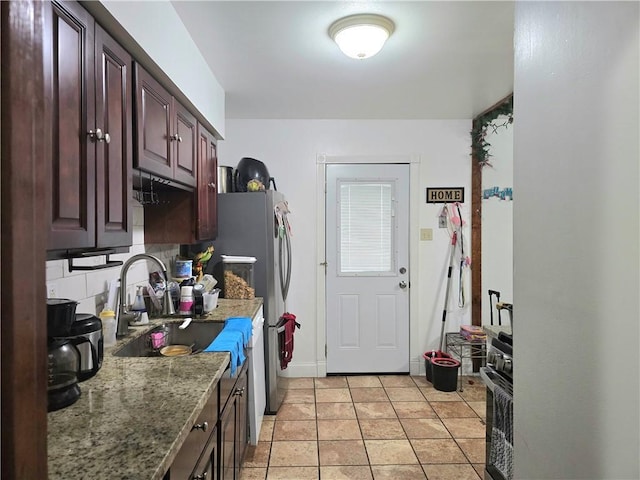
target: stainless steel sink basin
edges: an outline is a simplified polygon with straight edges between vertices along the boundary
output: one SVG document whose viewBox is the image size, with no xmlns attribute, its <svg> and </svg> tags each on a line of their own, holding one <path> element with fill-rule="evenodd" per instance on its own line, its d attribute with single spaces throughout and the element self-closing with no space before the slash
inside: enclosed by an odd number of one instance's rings
<svg viewBox="0 0 640 480">
<path fill-rule="evenodd" d="M 181 323 L 167 323 L 157 326 L 132 340 L 113 353 L 114 356 L 123 357 L 148 357 L 161 356 L 159 351 L 161 347 L 167 345 L 183 345 L 192 346 L 193 353 L 198 353 L 208 346 L 222 330 L 224 327 L 224 322 L 204 322 L 192 321 L 188 327 L 183 330 L 178 328 Z"/>
</svg>

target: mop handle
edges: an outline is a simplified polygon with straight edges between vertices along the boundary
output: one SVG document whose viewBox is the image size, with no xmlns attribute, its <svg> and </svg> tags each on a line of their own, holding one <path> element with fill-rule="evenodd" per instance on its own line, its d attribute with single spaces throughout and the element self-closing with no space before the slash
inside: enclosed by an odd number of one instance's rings
<svg viewBox="0 0 640 480">
<path fill-rule="evenodd" d="M 444 307 L 442 317 L 442 321 L 440 341 L 440 351 L 444 351 L 444 333 L 446 321 L 446 317 L 448 302 L 450 288 L 451 278 L 455 248 L 457 241 L 457 232 L 454 231 L 452 235 L 451 242 L 450 256 L 448 269 L 446 289 L 445 290 L 445 294 Z"/>
</svg>

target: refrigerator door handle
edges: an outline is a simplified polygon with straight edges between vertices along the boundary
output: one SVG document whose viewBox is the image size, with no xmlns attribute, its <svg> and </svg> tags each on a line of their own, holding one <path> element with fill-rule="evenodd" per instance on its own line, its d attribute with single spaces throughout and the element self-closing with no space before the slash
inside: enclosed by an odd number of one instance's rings
<svg viewBox="0 0 640 480">
<path fill-rule="evenodd" d="M 283 300 L 286 301 L 290 284 L 291 272 L 291 260 L 292 256 L 291 251 L 291 243 L 287 226 L 285 224 L 284 235 L 279 237 L 279 272 L 281 289 Z M 283 262 L 283 254 L 286 250 L 286 262 Z M 284 269 L 283 264 L 286 265 L 286 272 Z M 285 223 L 288 223 L 285 215 Z"/>
</svg>

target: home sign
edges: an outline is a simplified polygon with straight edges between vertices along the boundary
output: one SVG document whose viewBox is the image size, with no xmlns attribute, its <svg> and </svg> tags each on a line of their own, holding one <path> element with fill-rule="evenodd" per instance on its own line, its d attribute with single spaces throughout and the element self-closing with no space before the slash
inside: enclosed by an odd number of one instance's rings
<svg viewBox="0 0 640 480">
<path fill-rule="evenodd" d="M 464 203 L 464 187 L 454 187 L 446 188 L 443 187 L 439 188 L 426 188 L 426 203 Z"/>
</svg>

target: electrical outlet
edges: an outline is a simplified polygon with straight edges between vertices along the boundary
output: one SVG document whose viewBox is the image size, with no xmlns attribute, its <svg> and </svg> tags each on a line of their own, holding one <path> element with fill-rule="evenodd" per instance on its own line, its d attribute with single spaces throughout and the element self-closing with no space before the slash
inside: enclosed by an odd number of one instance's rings
<svg viewBox="0 0 640 480">
<path fill-rule="evenodd" d="M 57 287 L 55 282 L 47 282 L 46 284 L 47 294 L 47 298 L 56 298 L 57 296 Z"/>
<path fill-rule="evenodd" d="M 423 228 L 425 229 L 420 229 L 420 240 L 423 241 L 431 241 L 433 238 L 433 232 L 431 228 Z"/>
</svg>

